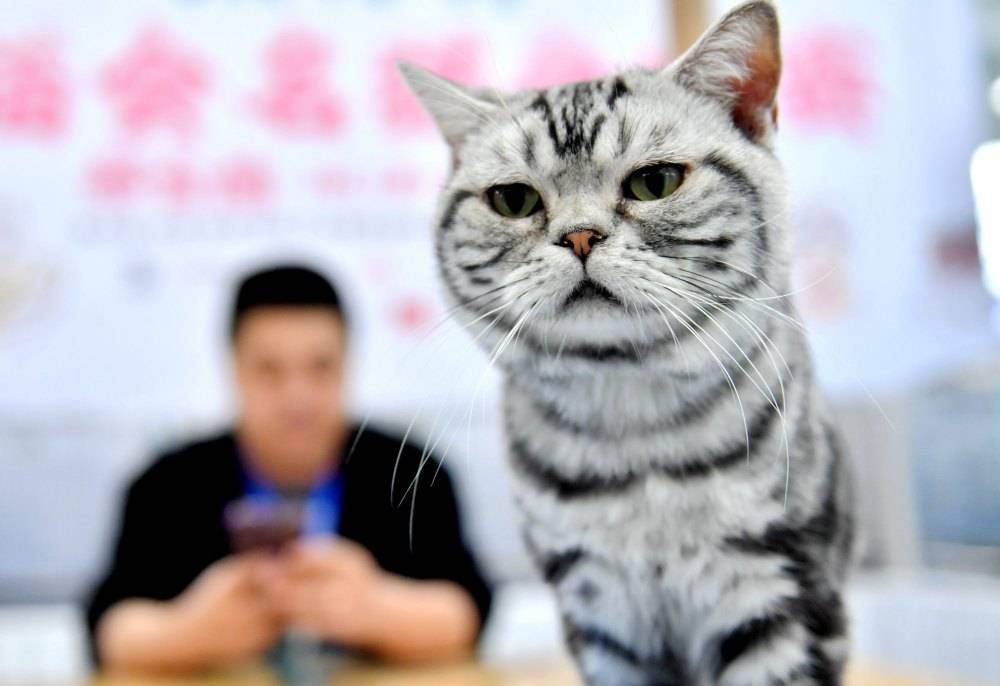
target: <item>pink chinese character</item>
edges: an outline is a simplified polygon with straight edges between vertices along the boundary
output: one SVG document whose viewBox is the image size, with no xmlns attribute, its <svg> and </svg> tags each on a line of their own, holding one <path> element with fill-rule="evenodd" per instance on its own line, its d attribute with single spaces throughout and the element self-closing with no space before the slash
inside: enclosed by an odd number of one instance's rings
<svg viewBox="0 0 1000 686">
<path fill-rule="evenodd" d="M 415 193 L 419 189 L 421 178 L 420 170 L 410 167 L 394 167 L 384 171 L 382 175 L 382 186 L 387 193 L 395 195 L 402 195 Z"/>
<path fill-rule="evenodd" d="M 87 181 L 90 192 L 96 199 L 104 201 L 123 201 L 131 198 L 138 189 L 143 175 L 142 170 L 133 162 L 128 159 L 116 157 L 100 160 L 91 165 L 87 172 Z"/>
<path fill-rule="evenodd" d="M 44 37 L 33 37 L 18 41 L 0 42 L 0 128 L 16 133 L 47 138 L 56 137 L 64 131 L 68 120 L 69 98 L 67 77 L 56 48 L 52 41 Z"/>
<path fill-rule="evenodd" d="M 346 168 L 334 167 L 320 169 L 316 174 L 313 180 L 316 193 L 323 196 L 343 196 L 353 192 L 357 192 L 363 185 L 363 181 L 357 174 Z"/>
<path fill-rule="evenodd" d="M 428 298 L 418 295 L 409 295 L 401 298 L 392 305 L 390 315 L 391 320 L 395 327 L 401 334 L 410 335 L 417 333 L 434 319 L 435 309 Z"/>
<path fill-rule="evenodd" d="M 853 250 L 851 243 L 850 227 L 840 211 L 824 204 L 816 203 L 800 208 L 795 225 L 803 228 L 802 236 L 803 240 L 799 240 L 793 275 L 793 283 L 796 299 L 806 317 L 820 321 L 830 321 L 848 316 L 854 301 L 849 277 Z"/>
<path fill-rule="evenodd" d="M 167 162 L 157 171 L 154 181 L 156 188 L 173 206 L 187 206 L 199 191 L 199 183 L 196 172 L 190 164 L 182 161 Z"/>
<path fill-rule="evenodd" d="M 237 158 L 224 165 L 220 172 L 219 179 L 219 187 L 222 194 L 228 201 L 237 204 L 260 205 L 268 202 L 272 188 L 272 181 L 269 168 L 261 161 L 249 158 Z"/>
<path fill-rule="evenodd" d="M 253 107 L 263 119 L 276 128 L 289 134 L 322 136 L 334 134 L 344 127 L 346 119 L 341 97 L 328 85 L 332 50 L 321 36 L 305 31 L 288 31 L 276 37 L 266 52 L 265 58 L 267 77 L 266 92 L 253 98 Z"/>
<path fill-rule="evenodd" d="M 553 29 L 536 37 L 527 47 L 524 65 L 517 80 L 518 88 L 543 88 L 559 83 L 587 80 L 599 77 L 613 70 L 603 57 L 596 52 L 591 42 Z"/>
<path fill-rule="evenodd" d="M 796 125 L 815 130 L 824 129 L 840 130 L 858 138 L 867 134 L 874 122 L 875 97 L 878 88 L 874 82 L 872 50 L 874 38 L 862 31 L 832 26 L 822 26 L 794 35 L 786 41 L 784 62 L 785 68 L 780 99 L 780 114 Z"/>
<path fill-rule="evenodd" d="M 478 81 L 481 73 L 482 42 L 477 36 L 461 34 L 446 39 L 423 42 L 398 42 L 387 47 L 377 59 L 377 94 L 382 121 L 387 129 L 404 132 L 421 132 L 429 130 L 429 121 L 421 107 L 400 77 L 395 64 L 398 59 L 404 59 L 443 76 L 463 83 L 474 84 Z"/>
<path fill-rule="evenodd" d="M 207 69 L 199 57 L 175 45 L 169 37 L 159 30 L 150 30 L 138 36 L 127 51 L 105 68 L 102 77 L 103 90 L 112 101 L 118 122 L 127 134 L 135 135 L 157 128 L 169 129 L 179 134 L 191 135 L 198 126 L 198 99 L 207 92 L 208 82 Z"/>
</svg>

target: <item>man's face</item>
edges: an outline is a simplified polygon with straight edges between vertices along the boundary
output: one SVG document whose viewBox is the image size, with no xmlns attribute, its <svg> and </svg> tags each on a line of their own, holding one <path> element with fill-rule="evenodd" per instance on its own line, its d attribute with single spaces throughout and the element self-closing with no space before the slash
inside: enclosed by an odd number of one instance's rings
<svg viewBox="0 0 1000 686">
<path fill-rule="evenodd" d="M 266 306 L 249 311 L 239 325 L 233 345 L 237 386 L 242 411 L 240 428 L 254 449 L 254 457 L 272 477 L 294 481 L 311 478 L 326 465 L 343 421 L 343 381 L 346 339 L 342 319 L 326 308 L 295 306 Z"/>
</svg>

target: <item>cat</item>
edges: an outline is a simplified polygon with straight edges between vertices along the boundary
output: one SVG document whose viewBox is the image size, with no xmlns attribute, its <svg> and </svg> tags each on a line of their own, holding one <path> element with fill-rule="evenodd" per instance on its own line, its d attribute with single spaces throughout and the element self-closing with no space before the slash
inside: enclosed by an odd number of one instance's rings
<svg viewBox="0 0 1000 686">
<path fill-rule="evenodd" d="M 842 591 L 852 549 L 852 493 L 846 459 L 816 387 L 807 343 L 788 291 L 791 244 L 783 171 L 773 149 L 777 120 L 776 94 L 781 67 L 777 13 L 771 2 L 757 0 L 735 7 L 674 63 L 659 71 L 635 69 L 600 79 L 508 94 L 463 86 L 402 62 L 400 70 L 435 122 L 452 150 L 452 169 L 441 195 L 435 241 L 440 275 L 462 322 L 505 373 L 503 411 L 509 464 L 527 546 L 559 602 L 567 644 L 585 681 L 594 686 L 721 684 L 840 684 L 849 647 Z"/>
</svg>

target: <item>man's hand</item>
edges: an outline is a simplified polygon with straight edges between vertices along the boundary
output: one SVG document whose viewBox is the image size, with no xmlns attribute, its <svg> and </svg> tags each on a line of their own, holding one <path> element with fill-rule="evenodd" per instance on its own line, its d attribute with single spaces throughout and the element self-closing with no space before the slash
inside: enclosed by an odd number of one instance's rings
<svg viewBox="0 0 1000 686">
<path fill-rule="evenodd" d="M 418 662 L 467 657 L 473 648 L 479 624 L 475 606 L 467 592 L 453 582 L 414 580 L 391 574 L 381 569 L 367 549 L 343 538 L 313 540 L 296 545 L 287 551 L 281 570 L 270 585 L 272 601 L 291 626 L 311 632 L 324 639 L 349 648 L 366 651 L 382 659 L 398 662 Z"/>
<path fill-rule="evenodd" d="M 291 625 L 343 646 L 364 649 L 375 648 L 391 622 L 386 615 L 386 597 L 388 577 L 365 548 L 348 540 L 340 538 L 312 540 L 292 547 L 286 554 L 281 572 L 271 587 L 272 601 Z"/>
<path fill-rule="evenodd" d="M 182 594 L 172 601 L 126 600 L 111 608 L 101 621 L 98 630 L 98 644 L 103 664 L 110 670 L 175 672 L 187 672 L 235 663 L 258 656 L 275 643 L 284 627 L 262 587 L 274 562 L 255 556 L 235 556 L 220 560 L 205 570 Z"/>
<path fill-rule="evenodd" d="M 274 562 L 261 556 L 249 555 L 225 558 L 210 566 L 174 602 L 173 612 L 176 630 L 190 636 L 192 644 L 197 646 L 206 664 L 216 665 L 242 661 L 259 655 L 275 644 L 283 629 L 279 616 L 270 603 L 263 587 Z"/>
</svg>

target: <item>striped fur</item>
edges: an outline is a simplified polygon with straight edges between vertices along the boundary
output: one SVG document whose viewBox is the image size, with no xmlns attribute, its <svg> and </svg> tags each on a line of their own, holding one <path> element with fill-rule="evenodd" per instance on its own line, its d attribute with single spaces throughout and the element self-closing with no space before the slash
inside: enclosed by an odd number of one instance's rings
<svg viewBox="0 0 1000 686">
<path fill-rule="evenodd" d="M 808 348 L 788 293 L 789 234 L 781 168 L 771 149 L 778 67 L 776 15 L 770 3 L 757 0 L 732 11 L 677 63 L 659 72 L 635 70 L 592 81 L 511 94 L 471 90 L 409 66 L 400 67 L 452 146 L 455 166 L 442 195 L 435 240 L 440 272 L 461 321 L 505 371 L 505 421 L 511 467 L 528 545 L 560 602 L 567 641 L 588 683 L 601 686 L 719 684 L 838 684 L 846 654 L 846 620 L 840 593 L 851 552 L 850 484 L 838 443 L 815 389 Z M 657 201 L 630 200 L 622 194 L 623 181 L 637 168 L 667 162 L 685 166 L 684 181 L 674 194 Z M 508 219 L 489 208 L 487 188 L 521 182 L 539 191 L 544 209 L 523 219 Z M 603 237 L 584 262 L 559 242 L 577 229 L 597 229 Z"/>
</svg>

